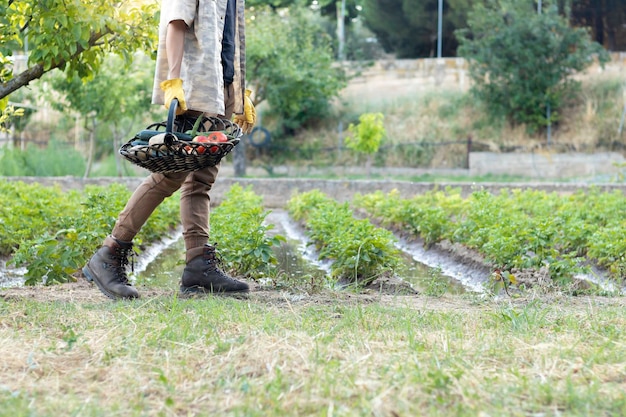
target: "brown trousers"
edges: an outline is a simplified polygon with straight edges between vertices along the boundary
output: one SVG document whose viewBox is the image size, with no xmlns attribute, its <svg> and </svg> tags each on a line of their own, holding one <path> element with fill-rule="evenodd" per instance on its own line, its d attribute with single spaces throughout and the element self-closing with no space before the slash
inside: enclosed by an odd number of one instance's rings
<svg viewBox="0 0 626 417">
<path fill-rule="evenodd" d="M 217 177 L 220 165 L 192 172 L 166 174 L 158 173 L 153 173 L 144 180 L 133 193 L 125 207 L 119 215 L 111 235 L 118 240 L 130 242 L 137 234 L 153 212 L 165 198 L 170 196 L 179 189 L 181 190 L 180 205 L 180 214 L 186 251 L 186 258 L 187 262 L 203 253 L 203 247 L 209 240 L 210 197 L 209 193 Z M 226 114 L 222 116 L 230 120 L 234 107 L 234 93 L 232 84 L 224 88 Z"/>
</svg>

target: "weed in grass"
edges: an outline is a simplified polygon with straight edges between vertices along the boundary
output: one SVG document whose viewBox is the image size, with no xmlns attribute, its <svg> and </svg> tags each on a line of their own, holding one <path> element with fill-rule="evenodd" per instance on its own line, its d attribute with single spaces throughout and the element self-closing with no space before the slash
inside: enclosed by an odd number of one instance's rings
<svg viewBox="0 0 626 417">
<path fill-rule="evenodd" d="M 448 369 L 437 360 L 435 361 L 433 369 L 426 373 L 427 379 L 425 385 L 426 392 L 434 396 L 437 403 L 444 404 L 448 401 L 455 382 L 463 375 L 463 371 L 459 369 L 456 370 L 452 369 Z"/>
<path fill-rule="evenodd" d="M 428 270 L 428 275 L 426 281 L 426 285 L 423 293 L 428 296 L 435 297 L 442 297 L 448 291 L 448 287 L 449 283 L 445 281 L 442 275 L 440 268 L 433 268 Z"/>
<path fill-rule="evenodd" d="M 274 275 L 260 281 L 264 288 L 271 288 L 277 290 L 285 290 L 291 293 L 318 294 L 333 286 L 329 281 L 330 277 L 322 271 L 304 272 L 307 268 L 302 259 L 299 258 L 296 260 L 299 264 L 295 269 L 292 264 L 284 262 L 280 264 L 282 266 L 287 265 L 284 270 L 277 270 Z"/>
<path fill-rule="evenodd" d="M 494 319 L 504 324 L 512 330 L 518 332 L 530 332 L 545 325 L 547 312 L 546 310 L 538 306 L 535 302 L 532 302 L 520 309 L 510 305 L 502 307 L 495 316 Z"/>
<path fill-rule="evenodd" d="M 79 336 L 74 330 L 71 326 L 64 326 L 62 339 L 66 344 L 66 350 L 71 350 L 73 346 L 77 341 L 79 337 Z"/>
</svg>

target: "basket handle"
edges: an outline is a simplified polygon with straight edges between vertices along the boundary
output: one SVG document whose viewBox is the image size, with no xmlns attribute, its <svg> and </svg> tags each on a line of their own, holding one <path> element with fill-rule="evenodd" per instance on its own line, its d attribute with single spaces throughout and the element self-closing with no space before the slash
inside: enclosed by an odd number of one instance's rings
<svg viewBox="0 0 626 417">
<path fill-rule="evenodd" d="M 168 112 L 168 117 L 166 125 L 166 129 L 164 141 L 166 145 L 170 145 L 174 142 L 175 136 L 173 133 L 174 129 L 173 130 L 174 123 L 176 116 L 176 111 L 179 104 L 178 99 L 174 98 L 170 103 L 170 106 Z"/>
<path fill-rule="evenodd" d="M 171 101 L 168 113 L 168 117 L 166 127 L 166 133 L 173 133 L 173 127 L 176 116 L 176 112 L 179 102 L 178 104 L 178 99 L 175 98 Z"/>
</svg>

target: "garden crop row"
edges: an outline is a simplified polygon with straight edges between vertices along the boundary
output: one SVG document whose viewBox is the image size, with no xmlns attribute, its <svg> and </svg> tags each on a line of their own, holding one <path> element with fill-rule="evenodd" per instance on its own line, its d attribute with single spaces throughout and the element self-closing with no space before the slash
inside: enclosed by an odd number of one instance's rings
<svg viewBox="0 0 626 417">
<path fill-rule="evenodd" d="M 87 187 L 83 192 L 75 191 L 64 192 L 56 187 L 45 187 L 38 184 L 29 185 L 19 182 L 0 181 L 0 192 L 4 196 L 0 212 L 0 255 L 12 257 L 11 261 L 15 266 L 26 266 L 25 281 L 26 285 L 62 283 L 73 279 L 72 275 L 78 272 L 111 230 L 119 213 L 130 196 L 130 191 L 124 186 L 116 184 L 105 187 Z M 272 226 L 263 224 L 266 215 L 261 198 L 238 186 L 233 186 L 222 204 L 212 212 L 212 221 L 215 227 L 211 237 L 221 244 L 218 249 L 227 268 L 235 273 L 257 278 L 268 272 L 277 262 L 271 248 L 285 238 L 280 236 L 268 237 L 267 233 Z M 157 208 L 134 241 L 137 249 L 166 236 L 179 224 L 179 194 L 174 194 Z"/>
<path fill-rule="evenodd" d="M 256 194 L 248 187 L 244 189 L 236 183 L 227 192 L 222 203 L 211 212 L 211 223 L 216 226 L 211 228 L 211 238 L 218 242 L 218 250 L 224 261 L 225 267 L 238 276 L 246 276 L 255 279 L 276 275 L 276 267 L 278 262 L 273 248 L 280 245 L 286 239 L 281 235 L 277 234 L 270 236 L 270 231 L 275 226 L 264 221 L 269 213 L 264 207 L 262 197 Z"/>
<path fill-rule="evenodd" d="M 71 279 L 71 275 L 80 269 L 111 231 L 118 214 L 123 208 L 130 195 L 129 191 L 124 185 L 114 184 L 106 187 L 96 186 L 86 187 L 83 192 L 75 191 L 63 192 L 59 187 L 46 187 L 39 184 L 27 184 L 20 182 L 0 181 L 0 191 L 3 197 L 0 209 L 0 251 L 3 256 L 12 256 L 12 264 L 28 268 L 24 279 L 27 284 L 66 282 Z M 136 246 L 141 247 L 143 242 L 151 242 L 161 237 L 178 224 L 178 201 L 174 198 L 164 203 L 156 210 L 135 240 Z"/>
<path fill-rule="evenodd" d="M 375 226 L 367 219 L 356 219 L 353 212 L 348 203 L 340 203 L 327 196 L 318 190 L 294 195 L 288 202 L 287 207 L 293 219 L 302 223 L 306 230 L 308 236 L 319 252 L 319 259 L 332 261 L 331 272 L 333 280 L 359 285 L 366 285 L 382 274 L 391 273 L 399 264 L 401 259 L 398 251 L 395 246 L 396 239 L 390 231 Z"/>
<path fill-rule="evenodd" d="M 594 189 L 576 192 L 568 195 L 531 190 L 505 190 L 498 194 L 493 194 L 486 191 L 476 191 L 466 198 L 461 197 L 459 190 L 447 189 L 428 192 L 407 199 L 395 191 L 385 194 L 381 192 L 355 196 L 352 203 L 379 220 L 384 225 L 423 239 L 427 246 L 445 240 L 464 245 L 481 253 L 493 268 L 507 271 L 530 268 L 548 268 L 551 278 L 558 283 L 568 283 L 576 273 L 588 272 L 590 264 L 606 269 L 609 275 L 620 281 L 626 273 L 626 197 L 619 191 L 609 193 Z"/>
<path fill-rule="evenodd" d="M 477 190 L 467 197 L 461 197 L 460 190 L 447 189 L 433 191 L 407 198 L 397 192 L 356 195 L 350 203 L 339 203 L 317 190 L 295 195 L 286 203 L 291 217 L 305 226 L 308 237 L 318 250 L 320 260 L 330 260 L 332 279 L 365 285 L 382 274 L 392 274 L 401 259 L 392 229 L 423 239 L 426 247 L 445 240 L 463 245 L 480 253 L 494 270 L 512 272 L 516 269 L 547 269 L 555 283 L 568 283 L 578 273 L 588 271 L 591 264 L 603 268 L 617 280 L 622 280 L 626 272 L 626 198 L 620 191 L 606 193 L 595 188 L 566 195 L 532 190 L 505 190 L 497 194 Z M 0 206 L 0 256 L 11 257 L 14 265 L 27 267 L 26 284 L 65 282 L 80 269 L 113 227 L 116 218 L 131 194 L 125 186 L 114 184 L 107 187 L 88 187 L 83 191 L 62 192 L 59 188 L 17 182 L 0 181 L 3 200 Z M 267 224 L 262 198 L 236 184 L 226 193 L 223 203 L 211 212 L 212 240 L 219 244 L 218 248 L 228 271 L 254 279 L 279 274 L 274 248 L 284 240 L 283 236 L 268 233 L 273 226 Z M 176 193 L 156 210 L 135 240 L 139 248 L 162 237 L 179 224 L 179 202 Z M 368 219 L 356 219 L 353 210 L 357 208 L 366 212 L 384 228 L 374 226 Z"/>
<path fill-rule="evenodd" d="M 83 191 L 63 191 L 57 187 L 45 187 L 38 184 L 29 185 L 19 182 L 0 182 L 0 191 L 5 197 L 0 213 L 1 248 L 4 256 L 12 256 L 11 264 L 26 267 L 26 285 L 68 282 L 78 272 L 111 230 L 119 212 L 130 196 L 130 192 L 125 186 L 114 184 L 107 187 L 88 187 Z M 365 284 L 386 272 L 393 271 L 400 259 L 393 234 L 387 230 L 375 227 L 367 220 L 356 220 L 347 204 L 340 204 L 317 191 L 293 197 L 289 203 L 295 218 L 305 223 L 310 237 L 320 251 L 319 259 L 330 260 L 333 279 Z M 211 211 L 211 243 L 216 243 L 225 271 L 256 280 L 265 277 L 277 279 L 280 274 L 274 248 L 286 240 L 282 235 L 268 233 L 275 226 L 264 221 L 269 213 L 264 208 L 262 198 L 251 191 L 235 184 L 226 193 L 221 204 Z M 134 241 L 138 249 L 163 237 L 179 224 L 179 197 L 175 194 L 158 207 Z"/>
</svg>

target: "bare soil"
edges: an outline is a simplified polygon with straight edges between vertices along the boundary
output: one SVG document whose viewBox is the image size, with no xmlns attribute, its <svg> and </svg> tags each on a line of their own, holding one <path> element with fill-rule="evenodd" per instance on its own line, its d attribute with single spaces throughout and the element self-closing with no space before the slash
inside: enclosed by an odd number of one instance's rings
<svg viewBox="0 0 626 417">
<path fill-rule="evenodd" d="M 538 301 L 550 304 L 557 304 L 569 309 L 585 308 L 590 305 L 599 306 L 626 306 L 626 297 L 579 296 L 569 296 L 559 292 L 543 293 L 528 293 L 522 296 L 483 297 L 479 295 L 468 296 L 447 294 L 441 297 L 431 297 L 404 291 L 396 292 L 397 288 L 393 286 L 373 286 L 359 293 L 348 291 L 323 292 L 314 294 L 296 294 L 265 288 L 252 282 L 250 295 L 243 302 L 251 302 L 287 308 L 303 308 L 315 305 L 365 305 L 376 303 L 385 306 L 407 308 L 423 311 L 460 312 L 491 310 L 499 305 L 524 305 L 532 301 Z M 89 304 L 95 304 L 125 301 L 113 301 L 104 296 L 95 285 L 80 277 L 76 282 L 52 286 L 19 287 L 6 289 L 0 292 L 0 298 L 7 302 L 29 300 L 45 303 L 53 302 Z M 142 300 L 151 298 L 174 297 L 178 295 L 177 291 L 159 288 L 139 287 Z M 202 297 L 210 298 L 218 296 L 207 295 Z"/>
</svg>

